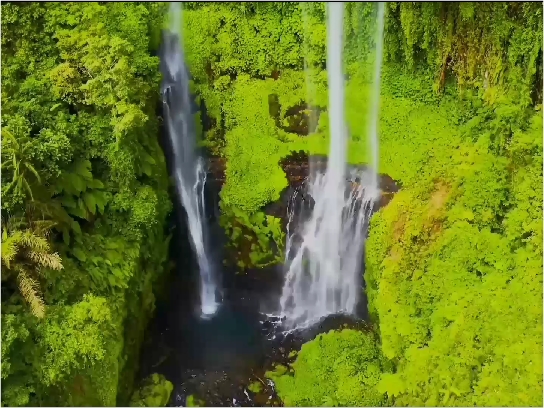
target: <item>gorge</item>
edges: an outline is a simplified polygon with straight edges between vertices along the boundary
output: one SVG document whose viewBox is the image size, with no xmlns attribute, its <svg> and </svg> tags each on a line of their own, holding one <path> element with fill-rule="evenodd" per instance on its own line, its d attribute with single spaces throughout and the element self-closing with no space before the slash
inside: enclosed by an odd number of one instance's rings
<svg viewBox="0 0 544 408">
<path fill-rule="evenodd" d="M 542 406 L 542 4 L 526 2 L 454 3 L 344 3 L 342 16 L 340 4 L 281 2 L 212 3 L 186 2 L 182 7 L 160 3 L 2 3 L 2 287 L 2 406 Z"/>
</svg>

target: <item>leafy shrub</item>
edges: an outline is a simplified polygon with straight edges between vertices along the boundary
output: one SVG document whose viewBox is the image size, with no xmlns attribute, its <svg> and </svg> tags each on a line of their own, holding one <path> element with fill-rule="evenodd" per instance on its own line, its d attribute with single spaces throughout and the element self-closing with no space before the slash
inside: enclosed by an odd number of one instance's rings
<svg viewBox="0 0 544 408">
<path fill-rule="evenodd" d="M 142 387 L 135 392 L 132 397 L 130 403 L 130 407 L 163 407 L 168 404 L 173 388 L 173 386 L 171 382 L 165 379 L 165 377 L 155 373 L 144 380 Z"/>
<path fill-rule="evenodd" d="M 284 368 L 266 374 L 275 382 L 277 391 L 285 406 L 381 406 L 386 404 L 386 397 L 375 388 L 383 371 L 388 371 L 388 365 L 381 355 L 380 351 L 373 334 L 350 329 L 345 329 L 340 331 L 331 331 L 325 334 L 320 334 L 313 340 L 303 345 L 294 362 L 287 373 Z"/>
</svg>

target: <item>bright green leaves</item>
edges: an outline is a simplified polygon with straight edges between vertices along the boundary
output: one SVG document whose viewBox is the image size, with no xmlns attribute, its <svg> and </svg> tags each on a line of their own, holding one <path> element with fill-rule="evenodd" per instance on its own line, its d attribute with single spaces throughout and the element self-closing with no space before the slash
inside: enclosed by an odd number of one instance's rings
<svg viewBox="0 0 544 408">
<path fill-rule="evenodd" d="M 31 156 L 32 141 L 25 135 L 19 139 L 15 137 L 8 128 L 2 128 L 2 173 L 10 176 L 11 179 L 3 189 L 2 194 L 7 195 L 12 189 L 14 195 L 22 198 L 29 196 L 31 200 L 34 200 L 33 191 L 31 184 L 41 183 L 41 177 L 32 163 Z"/>
<path fill-rule="evenodd" d="M 238 249 L 238 255 L 235 260 L 238 267 L 242 270 L 253 267 L 263 267 L 283 261 L 283 252 L 285 237 L 281 224 L 281 219 L 265 214 L 260 211 L 249 215 L 245 212 L 234 207 L 227 210 L 221 219 L 221 225 L 230 236 L 230 246 L 234 249 Z"/>
<path fill-rule="evenodd" d="M 117 288 L 128 289 L 128 283 L 137 270 L 135 262 L 140 248 L 132 244 L 121 238 L 105 238 L 99 234 L 93 235 L 83 234 L 78 240 L 78 242 L 74 242 L 70 250 L 71 255 L 78 260 L 81 267 L 81 272 L 89 274 L 95 290 L 107 292 L 112 289 Z"/>
<path fill-rule="evenodd" d="M 508 213 L 503 223 L 508 237 L 516 247 L 525 244 L 541 253 L 542 249 L 542 214 L 541 210 L 542 204 L 542 116 L 537 114 L 532 119 L 530 128 L 525 132 L 516 132 L 509 148 L 515 167 L 512 173 L 512 191 L 511 196 L 512 208 Z"/>
<path fill-rule="evenodd" d="M 78 247 L 74 247 L 72 250 L 72 253 L 79 261 L 84 262 L 86 261 L 87 257 L 85 251 Z"/>
<path fill-rule="evenodd" d="M 461 175 L 457 180 L 458 185 L 456 193 L 458 198 L 455 211 L 463 213 L 458 216 L 480 225 L 497 226 L 497 219 L 503 216 L 507 201 L 508 185 L 507 159 L 466 147 L 460 147 L 467 155 L 473 157 L 453 158 L 457 163 L 461 163 L 456 170 Z"/>
<path fill-rule="evenodd" d="M 386 60 L 398 61 L 410 68 L 426 66 L 433 72 L 436 89 L 443 89 L 449 72 L 454 75 L 460 87 L 474 87 L 491 96 L 500 87 L 514 93 L 517 104 L 526 105 L 530 103 L 530 88 L 534 86 L 534 75 L 537 69 L 536 59 L 542 47 L 542 9 L 535 4 L 497 3 L 475 4 L 463 3 L 450 4 L 442 3 L 399 3 L 388 3 L 388 16 L 386 20 L 385 51 Z"/>
<path fill-rule="evenodd" d="M 147 185 L 138 189 L 134 198 L 134 203 L 132 213 L 132 221 L 134 224 L 144 228 L 148 228 L 157 223 L 157 210 L 159 203 L 158 197 L 155 191 Z"/>
<path fill-rule="evenodd" d="M 49 393 L 47 386 L 61 387 L 70 385 L 74 375 L 87 373 L 99 364 L 113 368 L 110 364 L 105 364 L 109 357 L 106 351 L 109 343 L 112 339 L 112 318 L 111 311 L 105 299 L 89 295 L 72 305 L 58 306 L 51 306 L 46 317 L 37 325 L 26 317 L 14 314 L 2 313 L 2 378 L 4 385 L 2 392 L 2 404 L 9 406 L 40 405 L 58 405 L 62 403 L 57 393 Z M 97 401 L 96 404 L 112 405 L 116 401 Z M 74 405 L 65 400 L 65 405 Z"/>
<path fill-rule="evenodd" d="M 153 166 L 157 164 L 155 159 L 150 155 L 145 152 L 142 152 L 141 157 L 141 173 L 142 173 L 150 177 L 153 176 Z"/>
<path fill-rule="evenodd" d="M 94 159 L 108 163 L 110 168 L 101 168 L 93 178 L 112 182 L 112 186 L 132 187 L 137 177 L 135 169 L 140 162 L 139 154 L 143 149 L 152 159 L 142 157 L 144 174 L 151 175 L 160 173 L 155 168 L 160 160 L 155 160 L 162 154 L 156 144 L 149 142 L 148 135 L 156 131 L 154 116 L 154 104 L 159 79 L 157 58 L 148 55 L 147 16 L 157 19 L 160 10 L 154 6 L 134 5 L 106 5 L 92 4 L 80 5 L 68 3 L 34 7 L 32 13 L 45 16 L 38 23 L 31 25 L 35 33 L 26 31 L 18 43 L 16 38 L 3 36 L 3 43 L 10 43 L 14 53 L 2 57 L 4 66 L 14 68 L 2 70 L 2 79 L 11 93 L 8 98 L 3 97 L 3 112 L 9 129 L 16 129 L 18 116 L 30 119 L 26 130 L 18 125 L 17 138 L 32 136 L 38 131 L 42 140 L 35 140 L 27 157 L 37 159 L 41 166 L 34 166 L 39 173 L 42 166 L 48 182 L 61 177 L 60 181 L 74 196 L 84 192 L 83 182 L 89 181 L 89 177 L 75 169 L 78 176 L 68 176 L 73 170 L 69 164 L 74 153 L 76 162 Z M 12 21 L 26 21 L 28 8 L 7 7 L 5 16 Z M 91 198 L 84 199 L 85 212 L 96 213 L 105 203 L 108 197 L 98 197 L 94 206 Z M 11 86 L 12 77 L 26 77 L 22 85 Z M 19 182 L 25 188 L 28 177 Z M 75 215 L 82 217 L 81 208 Z M 28 196 L 31 186 L 24 190 Z M 43 40 L 44 31 L 48 41 Z"/>
<path fill-rule="evenodd" d="M 277 370 L 266 375 L 274 381 L 279 395 L 282 399 L 285 406 L 379 406 L 386 405 L 386 399 L 383 393 L 378 391 L 376 387 L 382 373 L 388 371 L 379 351 L 379 347 L 372 334 L 349 329 L 318 335 L 315 339 L 303 345 L 294 362 L 289 372 L 285 372 L 285 368 L 280 366 Z"/>
<path fill-rule="evenodd" d="M 2 168 L 2 214 L 55 224 L 56 231 L 49 236 L 54 250 L 61 254 L 64 270 L 52 270 L 40 275 L 48 312 L 42 325 L 26 324 L 30 314 L 22 307 L 23 300 L 10 289 L 2 300 L 2 312 L 12 313 L 17 324 L 24 322 L 32 337 L 2 351 L 2 361 L 18 361 L 18 368 L 7 366 L 2 384 L 2 403 L 9 405 L 70 405 L 111 406 L 116 404 L 117 383 L 131 383 L 119 378 L 121 369 L 125 316 L 130 315 L 143 325 L 152 305 L 149 295 L 154 276 L 161 271 L 164 260 L 163 223 L 170 208 L 165 162 L 157 141 L 158 127 L 155 111 L 160 78 L 157 58 L 149 54 L 149 33 L 161 24 L 163 4 L 42 3 L 29 5 L 2 4 Z M 81 298 L 86 292 L 108 297 L 104 298 Z M 115 316 L 105 316 L 110 307 L 116 311 Z M 129 306 L 125 299 L 135 299 Z M 147 263 L 154 268 L 143 269 Z M 101 310 L 104 316 L 93 314 Z M 138 343 L 131 340 L 128 347 Z"/>
<path fill-rule="evenodd" d="M 88 295 L 81 302 L 71 307 L 59 309 L 58 313 L 53 313 L 45 325 L 42 342 L 48 351 L 45 358 L 47 365 L 43 372 L 43 379 L 46 384 L 57 383 L 75 368 L 96 364 L 104 358 L 107 338 L 105 336 L 109 331 L 108 325 L 111 320 L 111 313 L 105 299 Z M 84 356 L 84 359 L 78 358 Z"/>
<path fill-rule="evenodd" d="M 28 319 L 24 320 L 15 314 L 2 313 L 2 345 L 1 349 L 2 361 L 2 381 L 14 377 L 18 379 L 15 383 L 11 383 L 7 390 L 3 390 L 2 395 L 2 404 L 8 406 L 23 406 L 29 404 L 29 394 L 36 391 L 32 385 L 31 378 L 32 374 L 26 368 L 26 363 L 33 358 L 33 343 L 30 332 Z"/>
<path fill-rule="evenodd" d="M 81 160 L 74 163 L 70 172 L 64 173 L 57 182 L 56 192 L 62 194 L 60 201 L 70 215 L 83 219 L 89 219 L 98 213 L 103 213 L 106 205 L 110 199 L 111 194 L 104 190 L 104 185 L 100 180 L 94 179 L 91 170 L 91 163 L 87 160 Z"/>
<path fill-rule="evenodd" d="M 513 163 L 505 157 L 496 156 L 487 150 L 485 137 L 475 145 L 462 143 L 452 154 L 453 164 L 448 170 L 451 187 L 426 188 L 424 179 L 398 193 L 389 205 L 373 218 L 370 237 L 367 243 L 367 266 L 365 276 L 371 311 L 379 320 L 383 354 L 398 361 L 396 373 L 382 378 L 378 388 L 393 397 L 396 405 L 540 405 L 542 401 L 542 359 L 540 351 L 542 344 L 542 246 L 534 239 L 541 235 L 542 215 L 534 213 L 532 207 L 541 208 L 541 195 L 537 198 L 534 190 L 541 191 L 541 155 L 520 161 L 520 156 L 514 156 L 517 169 L 509 175 Z M 441 161 L 431 161 L 425 170 L 436 177 Z M 534 136 L 516 132 L 516 140 L 527 140 L 527 151 L 533 150 L 529 141 Z M 533 217 L 526 217 L 525 212 L 531 212 Z M 524 174 L 525 181 L 516 178 Z"/>
<path fill-rule="evenodd" d="M 300 150 L 306 148 L 306 139 L 295 134 L 288 133 L 277 127 L 270 113 L 269 95 L 274 94 L 280 95 L 281 114 L 285 114 L 287 109 L 298 104 L 304 100 L 304 89 L 297 86 L 304 83 L 304 77 L 299 73 L 286 73 L 284 78 L 274 81 L 270 79 L 265 81 L 253 80 L 246 76 L 239 77 L 223 107 L 225 113 L 226 143 L 224 154 L 227 160 L 226 176 L 228 181 L 221 192 L 222 206 L 226 208 L 234 206 L 251 214 L 269 202 L 277 200 L 283 188 L 287 186 L 285 175 L 278 162 L 293 150 Z"/>
<path fill-rule="evenodd" d="M 187 52 L 189 63 L 196 78 L 201 81 L 206 78 L 206 65 L 210 64 L 213 77 L 244 72 L 256 75 L 269 76 L 274 69 L 281 69 L 295 67 L 302 68 L 301 45 L 298 39 L 300 34 L 300 11 L 296 3 L 286 5 L 288 10 L 281 14 L 268 5 L 256 3 L 246 10 L 242 7 L 218 4 L 206 4 L 184 13 Z"/>
<path fill-rule="evenodd" d="M 154 373 L 143 381 L 141 388 L 136 391 L 131 398 L 130 405 L 132 407 L 163 407 L 167 405 L 169 401 L 171 393 L 173 390 L 173 384 L 162 375 Z M 195 405 L 187 404 L 187 406 L 198 406 L 198 404 Z"/>
<path fill-rule="evenodd" d="M 94 215 L 96 211 L 97 203 L 97 198 L 96 200 L 97 195 L 95 195 L 89 192 L 85 192 L 83 196 L 83 201 L 85 204 L 89 212 Z"/>
</svg>

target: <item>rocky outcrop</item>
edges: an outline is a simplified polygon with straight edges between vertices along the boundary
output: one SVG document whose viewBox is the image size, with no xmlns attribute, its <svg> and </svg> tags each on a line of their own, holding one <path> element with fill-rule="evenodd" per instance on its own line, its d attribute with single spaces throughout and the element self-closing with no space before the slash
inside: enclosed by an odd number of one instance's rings
<svg viewBox="0 0 544 408">
<path fill-rule="evenodd" d="M 310 163 L 308 155 L 304 152 L 295 152 L 282 160 L 280 164 L 286 175 L 288 182 L 288 186 L 282 192 L 278 201 L 266 205 L 263 210 L 266 214 L 275 216 L 284 219 L 287 213 L 287 207 L 290 199 L 296 190 L 303 193 L 303 187 L 310 173 Z M 224 158 L 212 157 L 209 161 L 208 183 L 213 185 L 213 190 L 219 192 L 226 179 L 225 173 L 226 165 L 226 161 Z M 379 174 L 379 187 L 381 191 L 381 199 L 375 204 L 374 211 L 388 204 L 395 194 L 399 189 L 399 184 L 386 174 Z M 327 156 L 311 156 L 312 165 L 317 171 L 324 172 L 327 166 Z M 352 167 L 364 170 L 368 166 L 362 165 Z M 354 183 L 354 180 L 346 180 L 346 183 Z"/>
</svg>

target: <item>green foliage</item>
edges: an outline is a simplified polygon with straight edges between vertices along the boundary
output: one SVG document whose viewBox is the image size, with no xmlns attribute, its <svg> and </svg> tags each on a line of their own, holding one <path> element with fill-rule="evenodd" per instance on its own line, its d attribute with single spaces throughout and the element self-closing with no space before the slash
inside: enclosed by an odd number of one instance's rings
<svg viewBox="0 0 544 408">
<path fill-rule="evenodd" d="M 325 334 L 304 346 L 292 368 L 272 374 L 286 405 L 382 405 L 385 392 L 396 405 L 542 405 L 542 7 L 536 3 L 391 3 L 387 4 L 380 112 L 380 171 L 401 182 L 403 190 L 374 218 L 367 247 L 366 279 L 370 311 L 379 323 L 380 348 L 368 334 L 350 331 Z M 122 405 L 128 403 L 146 321 L 154 309 L 154 282 L 162 271 L 168 242 L 162 227 L 170 207 L 165 162 L 157 141 L 158 59 L 149 53 L 157 48 L 165 3 L 10 3 L 2 5 L 2 217 L 11 226 L 2 236 L 2 405 Z M 263 206 L 278 199 L 288 182 L 278 162 L 292 151 L 328 153 L 327 74 L 325 70 L 326 31 L 324 3 L 253 3 L 189 3 L 184 11 L 185 45 L 194 81 L 191 86 L 206 106 L 210 121 L 203 144 L 227 160 L 226 183 L 221 193 L 222 223 L 237 251 L 239 267 L 264 266 L 281 260 L 284 237 L 278 218 L 264 216 Z M 345 6 L 346 113 L 350 136 L 348 155 L 350 163 L 368 162 L 366 142 L 376 5 L 356 3 Z M 320 110 L 316 129 L 309 137 L 289 130 L 292 110 L 307 111 L 307 104 Z M 162 404 L 169 384 L 158 378 L 162 392 L 144 404 Z M 380 353 L 395 362 L 396 370 L 391 373 Z M 53 229 L 46 238 L 37 221 Z"/>
<path fill-rule="evenodd" d="M 435 156 L 422 171 L 421 181 L 398 193 L 390 204 L 373 218 L 370 237 L 367 243 L 367 267 L 365 275 L 371 311 L 379 319 L 383 354 L 397 363 L 397 372 L 383 377 L 378 388 L 394 398 L 395 405 L 484 405 L 537 406 L 542 403 L 542 213 L 542 117 L 537 113 L 530 122 L 518 121 L 514 133 L 503 116 L 504 109 L 496 109 L 490 117 L 476 117 L 460 128 L 467 138 L 453 150 L 448 164 Z M 503 149 L 496 149 L 496 142 L 488 136 L 497 129 L 508 137 Z M 522 174 L 527 178 L 522 184 L 518 178 Z M 476 120 L 481 124 L 477 128 L 470 124 Z"/>
<path fill-rule="evenodd" d="M 366 278 L 370 311 L 379 323 L 383 353 L 397 365 L 397 372 L 383 376 L 378 387 L 398 405 L 538 405 L 542 403 L 542 312 L 541 307 L 542 263 L 542 100 L 542 7 L 535 3 L 395 3 L 387 3 L 379 130 L 380 140 L 380 170 L 402 183 L 403 190 L 373 220 L 367 251 Z M 326 154 L 328 143 L 326 75 L 323 68 L 326 32 L 323 5 L 262 5 L 195 4 L 185 13 L 190 63 L 198 89 L 215 123 L 206 135 L 209 148 L 227 158 L 227 181 L 222 193 L 222 208 L 229 221 L 224 222 L 235 240 L 244 237 L 258 221 L 251 219 L 266 203 L 277 200 L 286 183 L 278 161 L 295 149 Z M 351 4 L 347 7 L 345 61 L 348 75 L 346 114 L 351 137 L 348 153 L 350 163 L 368 162 L 365 139 L 368 109 L 374 10 L 366 4 Z M 322 109 L 316 133 L 302 138 L 281 128 L 287 110 L 305 101 Z M 274 374 L 286 382 L 285 404 L 304 404 L 293 384 L 312 380 L 316 368 L 299 377 Z M 282 49 L 273 33 L 283 29 L 286 43 L 298 32 L 293 54 Z M 299 72 L 305 61 L 291 57 L 306 54 L 310 82 Z M 312 393 L 331 384 L 329 376 L 315 381 Z M 312 400 L 311 405 L 338 404 L 338 400 Z M 278 96 L 279 106 L 268 103 L 272 94 Z"/>
<path fill-rule="evenodd" d="M 215 80 L 227 77 L 232 74 L 246 73 L 256 76 L 270 76 L 274 70 L 303 67 L 300 37 L 305 36 L 301 23 L 301 5 L 296 3 L 278 4 L 255 2 L 240 4 L 221 4 L 201 3 L 195 5 L 185 13 L 186 41 L 188 56 L 193 75 L 200 81 L 210 76 Z M 324 60 L 325 32 L 323 26 L 320 33 L 314 32 L 309 39 L 310 47 L 317 48 L 316 59 Z M 323 15 L 324 9 L 322 4 L 316 3 L 313 7 L 309 7 L 316 19 Z"/>
<path fill-rule="evenodd" d="M 189 395 L 186 400 L 186 406 L 189 407 L 194 407 L 205 406 L 205 402 L 194 395 Z"/>
<path fill-rule="evenodd" d="M 43 344 L 46 351 L 45 358 L 45 365 L 43 371 L 43 382 L 47 385 L 59 382 L 71 374 L 72 370 L 76 370 L 88 365 L 92 365 L 105 359 L 107 337 L 103 334 L 112 331 L 108 328 L 112 320 L 110 311 L 104 298 L 97 298 L 90 295 L 84 297 L 83 301 L 69 308 L 60 308 L 58 312 L 51 315 L 43 330 Z"/>
<path fill-rule="evenodd" d="M 238 250 L 238 255 L 236 259 L 237 266 L 242 270 L 248 267 L 262 267 L 279 262 L 283 261 L 283 252 L 285 237 L 281 224 L 281 219 L 272 216 L 266 215 L 262 212 L 256 212 L 250 216 L 245 212 L 237 210 L 234 207 L 231 214 L 227 213 L 222 216 L 221 223 L 226 232 L 230 237 L 229 244 L 234 251 Z"/>
<path fill-rule="evenodd" d="M 2 221 L 14 226 L 17 220 L 25 220 L 4 233 L 2 240 L 3 281 L 2 308 L 3 338 L 2 361 L 2 404 L 12 406 L 26 405 L 109 406 L 126 403 L 137 364 L 143 330 L 153 308 L 153 283 L 162 270 L 166 240 L 162 226 L 171 206 L 168 197 L 168 179 L 163 155 L 157 140 L 158 122 L 155 114 L 159 81 L 158 58 L 150 55 L 151 38 L 162 23 L 164 4 L 78 3 L 48 3 L 20 4 L 2 4 Z M 26 307 L 25 300 L 31 303 L 33 313 L 44 318 L 36 320 Z M 52 232 L 46 237 L 39 225 L 47 225 Z M 19 288 L 10 282 L 19 280 Z M 127 322 L 138 322 L 138 328 Z"/>
<path fill-rule="evenodd" d="M 135 392 L 132 397 L 130 403 L 130 407 L 163 407 L 167 405 L 173 388 L 172 383 L 163 376 L 155 373 L 144 380 L 142 387 Z"/>
<path fill-rule="evenodd" d="M 279 161 L 293 150 L 302 148 L 306 142 L 305 138 L 277 127 L 275 120 L 271 113 L 274 104 L 270 102 L 270 95 L 279 95 L 279 117 L 284 118 L 288 109 L 304 101 L 304 89 L 298 88 L 304 82 L 304 75 L 299 72 L 285 72 L 279 80 L 255 80 L 246 75 L 238 78 L 222 107 L 225 117 L 226 143 L 224 154 L 227 160 L 226 176 L 228 180 L 221 193 L 222 207 L 234 206 L 250 214 L 256 211 L 268 202 L 277 200 L 282 189 L 288 186 L 284 172 L 279 166 Z"/>
<path fill-rule="evenodd" d="M 20 307 L 3 306 L 2 323 L 2 378 L 4 383 L 3 404 L 9 406 L 32 405 L 80 405 L 86 401 L 101 405 L 115 405 L 115 385 L 111 391 L 98 386 L 102 380 L 106 385 L 116 376 L 115 357 L 108 354 L 114 350 L 108 342 L 115 340 L 111 312 L 104 298 L 87 295 L 81 301 L 70 306 L 50 306 L 44 319 L 38 324 L 21 311 Z M 89 392 L 82 382 L 95 382 L 90 395 L 81 395 Z"/>
<path fill-rule="evenodd" d="M 387 8 L 388 15 L 386 27 L 385 48 L 385 60 L 405 63 L 410 70 L 419 65 L 425 65 L 433 73 L 436 89 L 443 88 L 448 73 L 453 74 L 460 88 L 474 87 L 491 99 L 501 87 L 516 93 L 519 103 L 525 106 L 530 105 L 530 92 L 534 86 L 539 86 L 535 81 L 535 75 L 537 70 L 536 61 L 542 46 L 542 8 L 533 3 L 527 2 L 521 3 L 509 2 L 480 4 L 472 3 L 407 3 L 390 2 Z"/>
<path fill-rule="evenodd" d="M 277 391 L 286 406 L 383 406 L 387 402 L 383 393 L 377 391 L 376 386 L 383 371 L 389 371 L 387 362 L 383 359 L 373 334 L 349 329 L 318 335 L 314 340 L 304 344 L 290 370 L 286 372 L 284 367 L 279 367 L 276 371 L 266 373 L 275 383 Z"/>
<path fill-rule="evenodd" d="M 263 387 L 262 383 L 259 381 L 254 381 L 248 386 L 248 390 L 256 394 L 260 393 L 262 391 Z"/>
<path fill-rule="evenodd" d="M 63 269 L 62 261 L 58 253 L 51 253 L 51 247 L 46 238 L 47 230 L 42 227 L 43 223 L 33 223 L 30 228 L 23 230 L 14 229 L 14 219 L 11 219 L 7 226 L 3 228 L 2 235 L 1 258 L 4 269 L 2 276 L 2 281 L 16 279 L 20 294 L 29 305 L 32 313 L 36 317 L 43 318 L 45 313 L 45 306 L 42 299 L 39 281 L 39 277 L 43 272 L 43 268 L 48 268 L 54 270 L 59 270 Z M 25 222 L 19 222 L 17 226 L 23 226 Z"/>
</svg>

